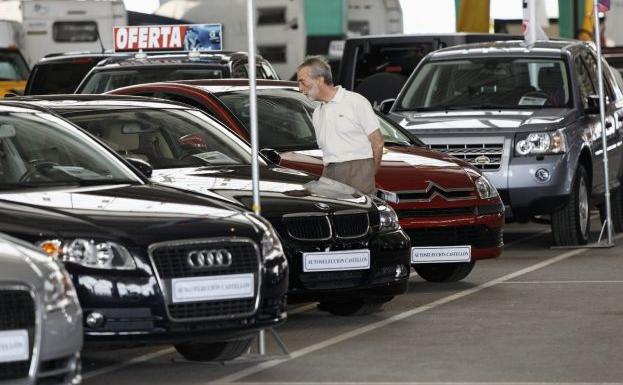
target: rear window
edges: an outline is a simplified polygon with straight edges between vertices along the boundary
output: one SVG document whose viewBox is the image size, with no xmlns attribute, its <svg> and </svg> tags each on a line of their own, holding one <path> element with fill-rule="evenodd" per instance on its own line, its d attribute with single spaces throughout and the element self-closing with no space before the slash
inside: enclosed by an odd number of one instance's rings
<svg viewBox="0 0 623 385">
<path fill-rule="evenodd" d="M 147 67 L 131 69 L 122 69 L 92 72 L 84 81 L 78 92 L 82 94 L 96 94 L 103 93 L 118 88 L 139 84 L 166 81 L 204 79 L 217 79 L 227 77 L 224 67 L 200 67 L 193 65 L 194 66 L 184 68 L 180 66 L 174 67 L 167 67 L 151 68 Z"/>
<path fill-rule="evenodd" d="M 73 93 L 84 77 L 97 62 L 97 59 L 91 62 L 71 63 L 64 62 L 62 63 L 39 65 L 34 68 L 26 89 L 25 95 L 43 95 L 50 94 Z"/>
<path fill-rule="evenodd" d="M 55 22 L 52 27 L 53 31 L 53 38 L 55 42 L 93 42 L 98 40 L 98 31 L 96 22 L 92 21 L 76 21 L 74 22 Z"/>
</svg>

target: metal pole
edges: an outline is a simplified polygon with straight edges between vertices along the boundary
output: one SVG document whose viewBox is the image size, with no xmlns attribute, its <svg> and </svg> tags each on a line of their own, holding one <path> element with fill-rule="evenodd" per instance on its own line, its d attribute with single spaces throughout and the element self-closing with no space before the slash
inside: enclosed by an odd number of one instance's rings
<svg viewBox="0 0 623 385">
<path fill-rule="evenodd" d="M 606 222 L 607 226 L 608 245 L 612 245 L 613 239 L 612 233 L 611 210 L 609 179 L 608 156 L 608 149 L 605 116 L 605 103 L 603 77 L 603 71 L 601 57 L 601 49 L 600 28 L 598 10 L 598 0 L 593 0 L 594 26 L 594 30 L 595 42 L 597 50 L 598 84 L 600 115 L 600 120 L 602 131 L 603 163 L 604 165 L 605 191 Z"/>
<path fill-rule="evenodd" d="M 259 175 L 258 154 L 259 150 L 258 139 L 257 98 L 256 93 L 256 64 L 255 41 L 255 29 L 254 0 L 247 0 L 247 23 L 248 45 L 248 64 L 249 82 L 250 114 L 250 130 L 252 153 L 252 193 L 253 201 L 252 210 L 257 216 L 261 215 L 261 210 L 259 192 Z M 258 349 L 260 355 L 265 355 L 265 330 L 259 330 L 258 341 Z"/>
<path fill-rule="evenodd" d="M 537 39 L 537 30 L 536 9 L 536 5 L 535 0 L 528 0 L 529 17 L 528 26 L 530 39 L 529 44 L 534 44 Z"/>
</svg>

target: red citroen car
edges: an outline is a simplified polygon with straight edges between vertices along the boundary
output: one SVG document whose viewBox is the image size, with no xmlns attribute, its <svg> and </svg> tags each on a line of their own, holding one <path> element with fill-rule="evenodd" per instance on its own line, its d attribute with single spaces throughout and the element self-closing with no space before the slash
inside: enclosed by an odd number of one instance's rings
<svg viewBox="0 0 623 385">
<path fill-rule="evenodd" d="M 499 257 L 503 247 L 504 206 L 496 190 L 480 172 L 464 161 L 426 149 L 420 141 L 405 130 L 379 114 L 379 120 L 385 141 L 385 150 L 381 167 L 375 179 L 382 195 L 397 212 L 401 225 L 412 239 L 411 261 L 416 272 L 425 280 L 437 282 L 457 281 L 466 277 L 472 270 L 477 260 Z M 257 89 L 260 149 L 267 158 L 284 166 L 318 174 L 322 173 L 321 151 L 317 147 L 311 116 L 316 105 L 299 92 L 294 82 L 259 80 Z M 199 80 L 136 85 L 111 91 L 115 94 L 148 96 L 180 101 L 201 109 L 225 123 L 242 138 L 249 140 L 249 113 L 248 80 Z"/>
</svg>

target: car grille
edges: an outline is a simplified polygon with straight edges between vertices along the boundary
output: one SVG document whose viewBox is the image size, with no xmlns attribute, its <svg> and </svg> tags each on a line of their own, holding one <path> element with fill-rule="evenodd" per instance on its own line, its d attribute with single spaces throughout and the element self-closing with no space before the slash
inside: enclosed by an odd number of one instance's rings
<svg viewBox="0 0 623 385">
<path fill-rule="evenodd" d="M 27 377 L 29 373 L 32 350 L 34 340 L 35 320 L 35 305 L 32 297 L 29 291 L 18 289 L 0 289 L 0 331 L 27 329 L 29 336 L 30 358 L 26 361 L 0 363 L 0 380 L 7 380 Z"/>
<path fill-rule="evenodd" d="M 347 210 L 343 211 L 337 211 L 333 215 L 313 213 L 302 213 L 283 215 L 283 221 L 288 234 L 292 239 L 310 241 L 329 240 L 335 235 L 336 237 L 349 239 L 362 237 L 368 234 L 370 227 L 370 220 L 367 211 L 355 210 Z"/>
<path fill-rule="evenodd" d="M 483 248 L 499 247 L 503 245 L 503 233 L 501 228 L 492 230 L 485 226 L 466 226 L 462 227 L 427 228 L 406 230 L 411 239 L 411 244 L 415 247 L 438 246 L 447 246 L 470 245 L 474 247 Z"/>
<path fill-rule="evenodd" d="M 455 216 L 467 216 L 476 214 L 476 206 L 470 207 L 447 208 L 429 209 L 423 209 L 401 210 L 397 210 L 397 214 L 399 218 L 413 218 L 411 217 L 420 218 L 440 217 Z"/>
<path fill-rule="evenodd" d="M 361 237 L 367 234 L 370 224 L 367 212 L 354 210 L 352 211 L 347 211 L 335 212 L 332 219 L 335 228 L 335 232 L 338 237 L 345 238 L 356 238 Z"/>
<path fill-rule="evenodd" d="M 246 298 L 244 299 L 227 300 L 196 303 L 170 304 L 168 307 L 170 315 L 176 319 L 186 319 L 202 317 L 213 317 L 227 315 L 245 314 L 254 309 L 255 303 L 255 298 Z"/>
<path fill-rule="evenodd" d="M 301 283 L 306 289 L 313 290 L 324 290 L 348 288 L 359 286 L 362 280 L 367 273 L 363 271 L 339 271 L 337 272 L 304 273 L 299 275 L 299 279 Z"/>
<path fill-rule="evenodd" d="M 291 237 L 298 240 L 327 240 L 332 238 L 332 230 L 328 215 L 324 214 L 319 215 L 314 213 L 308 213 L 310 214 L 284 215 L 283 219 L 289 235 Z"/>
<path fill-rule="evenodd" d="M 174 278 L 182 278 L 252 273 L 256 283 L 255 297 L 247 298 L 207 301 L 188 303 L 167 303 L 167 309 L 171 318 L 178 320 L 189 320 L 213 318 L 229 318 L 250 315 L 255 311 L 258 293 L 260 255 L 253 242 L 243 240 L 200 240 L 192 241 L 167 242 L 150 247 L 150 256 L 159 277 L 163 284 Z M 224 249 L 230 252 L 232 256 L 232 262 L 230 266 L 207 269 L 193 269 L 188 262 L 188 254 L 192 251 L 204 249 Z"/>
<path fill-rule="evenodd" d="M 482 170 L 497 170 L 501 167 L 504 145 L 503 143 L 489 143 L 485 144 L 438 144 L 428 145 L 433 150 L 445 153 L 464 160 L 476 167 Z"/>
</svg>

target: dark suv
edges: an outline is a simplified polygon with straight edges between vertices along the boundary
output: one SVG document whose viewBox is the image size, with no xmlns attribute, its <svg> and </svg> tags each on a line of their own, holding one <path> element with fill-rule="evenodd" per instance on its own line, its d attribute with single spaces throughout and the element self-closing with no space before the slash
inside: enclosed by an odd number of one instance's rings
<svg viewBox="0 0 623 385">
<path fill-rule="evenodd" d="M 72 124 L 44 110 L 24 103 L 0 102 L 0 149 L 4 155 L 0 162 L 0 231 L 38 246 L 51 257 L 63 261 L 73 281 L 84 315 L 85 340 L 89 342 L 132 344 L 155 343 L 172 343 L 185 358 L 196 360 L 222 360 L 234 358 L 246 350 L 258 329 L 277 325 L 285 321 L 285 294 L 287 289 L 288 267 L 278 235 L 268 222 L 220 199 L 208 197 L 150 183 L 117 154 Z"/>
<path fill-rule="evenodd" d="M 117 54 L 109 52 L 102 53 L 82 52 L 77 53 L 55 54 L 50 54 L 41 59 L 33 66 L 24 91 L 24 95 L 39 95 L 56 94 L 73 93 L 84 77 L 96 64 L 105 59 L 115 56 L 130 56 L 130 54 Z"/>
<path fill-rule="evenodd" d="M 85 77 L 74 93 L 83 94 L 100 94 L 118 88 L 138 84 L 149 83 L 164 80 L 183 80 L 217 78 L 248 78 L 248 55 L 243 52 L 191 52 L 179 53 L 139 53 L 128 56 L 127 55 L 113 56 L 97 64 Z M 256 62 L 256 71 L 258 79 L 278 79 L 278 75 L 268 61 L 257 55 Z"/>
<path fill-rule="evenodd" d="M 520 40 L 524 37 L 504 34 L 462 33 L 449 34 L 391 35 L 353 37 L 346 40 L 339 72 L 338 79 L 333 79 L 346 89 L 360 93 L 371 101 L 376 106 L 386 99 L 395 98 L 409 76 L 421 60 L 430 52 L 446 47 L 455 46 L 461 44 L 502 40 Z"/>
</svg>

